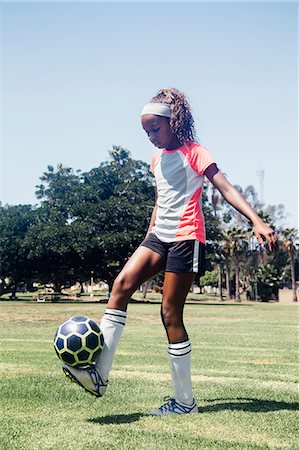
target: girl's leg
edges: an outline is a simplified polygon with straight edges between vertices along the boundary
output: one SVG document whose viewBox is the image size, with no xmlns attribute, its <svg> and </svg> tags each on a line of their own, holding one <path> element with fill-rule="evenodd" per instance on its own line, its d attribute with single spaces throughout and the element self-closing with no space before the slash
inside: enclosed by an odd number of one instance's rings
<svg viewBox="0 0 299 450">
<path fill-rule="evenodd" d="M 158 273 L 163 267 L 165 259 L 161 255 L 146 247 L 140 246 L 135 252 L 126 264 L 123 269 L 114 282 L 110 298 L 104 315 L 101 321 L 100 326 L 104 336 L 104 346 L 96 365 L 96 367 L 104 381 L 108 380 L 109 373 L 113 362 L 115 351 L 121 336 L 126 320 L 126 312 L 128 303 L 132 295 L 141 284 Z"/>
<path fill-rule="evenodd" d="M 123 330 L 126 319 L 126 311 L 127 305 L 133 293 L 142 283 L 156 274 L 163 268 L 165 261 L 164 257 L 150 249 L 144 246 L 140 246 L 132 256 L 116 279 L 112 290 L 112 294 L 105 313 L 101 321 L 100 326 L 104 336 L 104 346 L 95 367 L 90 367 L 86 369 L 77 369 L 63 364 L 63 370 L 66 376 L 90 393 L 98 397 L 104 395 L 107 389 L 109 372 L 112 366 L 115 351 Z"/>
<path fill-rule="evenodd" d="M 168 337 L 168 355 L 174 392 L 174 398 L 185 405 L 192 405 L 192 413 L 195 404 L 192 390 L 191 375 L 191 345 L 183 321 L 183 311 L 186 298 L 193 281 L 194 273 L 182 273 L 166 272 L 163 290 L 163 297 L 161 311 L 162 320 Z"/>
<path fill-rule="evenodd" d="M 166 272 L 163 287 L 163 295 L 161 311 L 161 318 L 166 331 L 169 342 L 173 344 L 182 342 L 188 339 L 187 333 L 183 321 L 183 311 L 187 295 L 193 282 L 194 277 L 194 273 L 184 273 Z"/>
<path fill-rule="evenodd" d="M 108 308 L 117 309 L 124 311 L 126 311 L 128 303 L 132 295 L 141 284 L 151 278 L 162 270 L 165 260 L 161 255 L 144 246 L 140 246 L 131 257 L 115 280 L 112 289 L 111 295 L 108 304 Z"/>
</svg>

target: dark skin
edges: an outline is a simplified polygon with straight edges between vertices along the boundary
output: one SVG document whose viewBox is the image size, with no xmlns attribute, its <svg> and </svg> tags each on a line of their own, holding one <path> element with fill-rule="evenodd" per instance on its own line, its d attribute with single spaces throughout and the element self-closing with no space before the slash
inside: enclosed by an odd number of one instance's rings
<svg viewBox="0 0 299 450">
<path fill-rule="evenodd" d="M 169 125 L 169 119 L 165 117 L 150 114 L 142 116 L 141 122 L 144 129 L 149 139 L 155 147 L 160 148 L 164 148 L 167 150 L 173 150 L 178 148 L 182 145 L 178 138 L 172 131 Z"/>
<path fill-rule="evenodd" d="M 141 246 L 134 253 L 128 261 L 114 283 L 107 307 L 126 311 L 128 303 L 132 295 L 140 285 L 157 274 L 163 269 L 165 261 L 159 254 L 146 247 Z M 183 320 L 183 313 L 186 297 L 192 285 L 194 277 L 194 273 L 183 273 L 165 272 L 161 313 L 162 320 L 169 342 L 174 343 L 182 342 L 188 339 Z M 254 226 L 254 232 L 261 245 L 265 239 L 268 243 L 270 251 L 274 250 L 277 239 L 275 232 L 265 224 L 241 195 L 226 179 L 220 171 L 210 180 L 228 202 L 237 210 L 251 221 Z M 141 121 L 142 125 L 150 140 L 158 148 L 164 148 L 168 150 L 175 150 L 183 145 L 171 129 L 168 118 L 154 115 L 143 115 Z M 155 222 L 157 206 L 155 204 L 147 234 L 150 232 Z"/>
</svg>

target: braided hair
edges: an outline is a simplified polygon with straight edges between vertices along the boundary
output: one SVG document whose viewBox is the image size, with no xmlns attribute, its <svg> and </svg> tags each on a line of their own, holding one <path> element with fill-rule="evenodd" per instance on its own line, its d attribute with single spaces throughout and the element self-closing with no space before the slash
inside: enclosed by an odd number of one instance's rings
<svg viewBox="0 0 299 450">
<path fill-rule="evenodd" d="M 169 124 L 172 131 L 177 137 L 183 145 L 189 141 L 197 141 L 195 128 L 190 106 L 185 95 L 177 89 L 173 88 L 162 88 L 151 100 L 152 103 L 164 103 L 170 106 L 170 119 Z"/>
</svg>

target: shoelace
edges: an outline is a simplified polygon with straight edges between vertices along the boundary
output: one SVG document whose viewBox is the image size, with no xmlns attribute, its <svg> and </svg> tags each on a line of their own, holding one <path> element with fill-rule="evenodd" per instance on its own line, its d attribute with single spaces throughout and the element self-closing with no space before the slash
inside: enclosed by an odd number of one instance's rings
<svg viewBox="0 0 299 450">
<path fill-rule="evenodd" d="M 164 397 L 164 403 L 159 409 L 162 411 L 160 412 L 173 411 L 174 411 L 176 404 L 175 398 L 172 398 L 168 396 Z"/>
<path fill-rule="evenodd" d="M 98 372 L 92 367 L 88 367 L 87 370 L 92 380 L 95 385 L 98 392 L 99 392 L 100 387 L 106 386 Z"/>
<path fill-rule="evenodd" d="M 185 406 L 178 403 L 177 402 L 175 398 L 173 398 L 166 396 L 168 397 L 164 397 L 164 400 L 166 403 L 162 405 L 159 409 L 162 413 L 170 411 L 176 413 L 189 413 L 190 411 L 194 406 L 194 404 L 193 404 L 189 406 Z"/>
</svg>

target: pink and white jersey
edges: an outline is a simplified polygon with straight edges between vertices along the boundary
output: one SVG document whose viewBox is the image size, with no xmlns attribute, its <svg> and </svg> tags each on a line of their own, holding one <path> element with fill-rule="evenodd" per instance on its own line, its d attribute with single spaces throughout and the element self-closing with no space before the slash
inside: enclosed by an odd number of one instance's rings
<svg viewBox="0 0 299 450">
<path fill-rule="evenodd" d="M 157 213 L 154 226 L 151 231 L 163 242 L 169 242 L 193 239 L 205 243 L 205 230 L 204 219 L 202 211 L 202 187 L 204 176 L 204 171 L 215 161 L 205 148 L 197 143 L 193 142 L 189 143 L 175 150 L 170 150 L 160 149 L 153 156 L 151 164 L 151 169 L 155 177 L 157 189 Z"/>
</svg>

